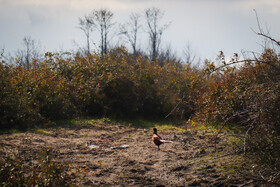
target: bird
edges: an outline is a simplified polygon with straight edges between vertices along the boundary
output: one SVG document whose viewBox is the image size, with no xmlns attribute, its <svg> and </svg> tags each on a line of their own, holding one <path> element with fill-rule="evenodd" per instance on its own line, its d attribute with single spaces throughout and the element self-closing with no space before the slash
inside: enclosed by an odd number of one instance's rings
<svg viewBox="0 0 280 187">
<path fill-rule="evenodd" d="M 154 144 L 158 146 L 158 150 L 160 150 L 159 146 L 164 143 L 172 143 L 172 141 L 165 140 L 160 137 L 157 133 L 157 129 L 155 128 L 153 128 L 154 132 L 152 138 L 152 139 L 154 143 Z"/>
</svg>

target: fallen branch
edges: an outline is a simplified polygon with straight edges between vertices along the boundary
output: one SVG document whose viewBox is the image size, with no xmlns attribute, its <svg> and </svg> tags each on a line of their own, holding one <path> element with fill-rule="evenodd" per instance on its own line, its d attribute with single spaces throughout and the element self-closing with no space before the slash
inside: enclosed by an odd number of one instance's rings
<svg viewBox="0 0 280 187">
<path fill-rule="evenodd" d="M 165 118 L 168 118 L 176 109 L 182 102 L 185 97 L 185 93 L 183 93 L 183 96 L 173 109 L 171 111 L 168 115 L 165 116 Z"/>
</svg>

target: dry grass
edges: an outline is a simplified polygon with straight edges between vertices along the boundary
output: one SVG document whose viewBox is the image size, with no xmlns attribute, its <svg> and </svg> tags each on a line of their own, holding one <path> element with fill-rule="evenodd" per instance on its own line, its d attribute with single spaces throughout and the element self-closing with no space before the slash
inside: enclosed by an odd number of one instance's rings
<svg viewBox="0 0 280 187">
<path fill-rule="evenodd" d="M 213 138 L 210 132 L 202 132 L 206 129 L 195 128 L 185 128 L 187 126 L 155 125 L 159 130 L 159 134 L 165 139 L 175 141 L 172 143 L 162 145 L 159 152 L 151 140 L 152 132 L 152 126 L 141 127 L 128 123 L 119 123 L 113 122 L 107 119 L 103 120 L 89 120 L 68 122 L 61 126 L 53 128 L 39 129 L 22 133 L 5 134 L 0 136 L 1 149 L 0 153 L 1 157 L 5 155 L 22 154 L 22 159 L 26 159 L 26 165 L 38 161 L 40 152 L 43 148 L 50 147 L 59 152 L 55 160 L 57 162 L 66 163 L 71 163 L 74 167 L 83 168 L 86 173 L 84 179 L 75 179 L 76 185 L 83 186 L 106 186 L 110 185 L 123 186 L 213 186 L 241 185 L 246 183 L 249 179 L 240 175 L 238 171 L 242 158 L 241 156 L 229 153 L 228 145 L 220 138 L 218 142 L 218 152 L 215 152 Z"/>
</svg>

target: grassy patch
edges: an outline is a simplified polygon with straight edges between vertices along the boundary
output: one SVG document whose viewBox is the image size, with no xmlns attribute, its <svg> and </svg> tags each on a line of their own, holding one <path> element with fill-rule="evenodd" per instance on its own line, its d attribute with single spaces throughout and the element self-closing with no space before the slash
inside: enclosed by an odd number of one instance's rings
<svg viewBox="0 0 280 187">
<path fill-rule="evenodd" d="M 155 126 L 155 122 L 153 122 L 146 120 L 142 119 L 138 119 L 136 120 L 131 120 L 123 122 L 123 124 L 126 124 L 129 128 L 130 126 L 135 127 L 150 128 L 154 127 Z"/>
<path fill-rule="evenodd" d="M 178 133 L 185 132 L 186 130 L 185 128 L 174 126 L 171 124 L 155 124 L 155 126 L 158 130 L 163 131 L 169 131 Z"/>
<path fill-rule="evenodd" d="M 50 121 L 42 125 L 41 127 L 45 129 L 50 128 L 84 128 L 92 126 L 100 126 L 106 124 L 112 123 L 112 120 L 108 118 L 79 118 L 77 119 L 73 119 L 54 121 Z"/>
<path fill-rule="evenodd" d="M 183 126 L 175 125 L 173 124 L 175 123 L 164 121 L 152 121 L 141 119 L 136 119 L 138 120 L 133 120 L 122 122 L 118 122 L 122 125 L 126 125 L 124 126 L 131 127 L 142 128 L 151 129 L 155 127 L 160 131 L 169 131 L 178 133 L 183 132 L 187 131 L 186 130 Z"/>
<path fill-rule="evenodd" d="M 36 129 L 34 132 L 40 134 L 49 135 L 53 134 L 45 129 Z"/>
<path fill-rule="evenodd" d="M 17 129 L 1 129 L 0 131 L 0 135 L 3 134 L 8 134 L 21 133 L 25 132 L 25 131 Z"/>
</svg>

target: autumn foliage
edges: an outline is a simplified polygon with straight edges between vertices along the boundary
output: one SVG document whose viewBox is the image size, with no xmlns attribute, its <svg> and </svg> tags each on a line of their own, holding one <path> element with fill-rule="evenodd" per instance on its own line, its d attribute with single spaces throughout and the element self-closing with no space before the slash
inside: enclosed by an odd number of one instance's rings
<svg viewBox="0 0 280 187">
<path fill-rule="evenodd" d="M 239 60 L 237 57 L 232 59 L 230 63 L 237 66 L 229 66 L 225 61 L 219 67 L 209 62 L 205 70 L 210 74 L 204 79 L 206 88 L 205 90 L 197 100 L 195 105 L 200 109 L 196 111 L 196 116 L 194 119 L 200 120 L 215 125 L 228 125 L 243 129 L 244 134 L 242 152 L 246 154 L 251 154 L 255 160 L 256 157 L 263 164 L 270 166 L 265 169 L 270 171 L 265 172 L 279 171 L 280 165 L 280 153 L 279 149 L 280 139 L 280 119 L 279 115 L 280 109 L 280 55 L 268 48 L 258 58 L 254 59 Z"/>
<path fill-rule="evenodd" d="M 59 58 L 58 54 L 46 53 L 44 60 L 40 61 L 34 59 L 29 70 L 18 65 L 11 65 L 2 60 L 0 66 L 0 74 L 1 100 L 0 107 L 1 127 L 14 125 L 27 127 L 48 120 L 55 120 L 76 117 L 81 117 L 105 115 L 110 115 L 116 117 L 140 117 L 163 118 L 172 111 L 170 117 L 178 119 L 186 119 L 190 118 L 208 123 L 213 122 L 221 123 L 227 120 L 240 125 L 245 125 L 260 123 L 268 123 L 276 127 L 279 122 L 278 112 L 279 100 L 279 56 L 271 50 L 265 51 L 256 62 L 249 59 L 239 66 L 225 66 L 221 68 L 213 63 L 206 61 L 204 68 L 199 70 L 168 61 L 162 67 L 156 62 L 152 62 L 140 56 L 136 57 L 129 53 L 123 48 L 118 48 L 107 55 L 91 54 L 85 57 L 77 55 L 68 59 Z"/>
<path fill-rule="evenodd" d="M 280 139 L 280 119 L 279 115 L 280 97 L 280 55 L 270 49 L 264 51 L 259 57 L 252 59 L 239 60 L 238 55 L 234 56 L 230 62 L 225 62 L 223 55 L 219 56 L 221 64 L 216 64 L 206 60 L 204 67 L 200 70 L 173 62 L 167 62 L 162 66 L 157 61 L 153 62 L 143 57 L 130 54 L 124 47 L 110 51 L 107 55 L 93 54 L 86 56 L 77 55 L 68 59 L 60 58 L 58 54 L 46 53 L 43 60 L 34 59 L 29 70 L 17 64 L 7 64 L 3 59 L 0 64 L 0 128 L 7 128 L 13 127 L 20 128 L 26 128 L 45 123 L 51 120 L 57 120 L 78 117 L 112 116 L 118 118 L 140 118 L 161 119 L 167 117 L 171 119 L 182 119 L 198 123 L 205 123 L 222 127 L 229 125 L 241 129 L 244 134 L 244 140 L 243 153 L 256 155 L 261 163 L 269 165 L 271 169 L 270 174 L 280 168 L 280 153 L 279 149 Z"/>
<path fill-rule="evenodd" d="M 1 127 L 15 126 L 20 127 L 28 127 L 44 121 L 78 117 L 109 115 L 116 117 L 136 117 L 138 116 L 156 118 L 162 118 L 167 115 L 181 98 L 185 94 L 184 100 L 188 100 L 187 94 L 191 94 L 191 85 L 197 75 L 193 73 L 188 66 L 184 67 L 180 65 L 172 63 L 167 64 L 163 67 L 159 66 L 157 62 L 151 62 L 141 57 L 135 57 L 122 48 L 119 48 L 104 56 L 96 54 L 91 54 L 86 57 L 76 55 L 74 58 L 64 59 L 59 58 L 57 54 L 46 53 L 44 61 L 38 62 L 35 58 L 29 70 L 17 65 L 9 65 L 2 61 L 0 67 L 1 85 L 1 102 L 0 107 Z M 183 106 L 172 115 L 181 117 L 190 116 L 193 110 L 192 101 L 184 101 Z"/>
</svg>

